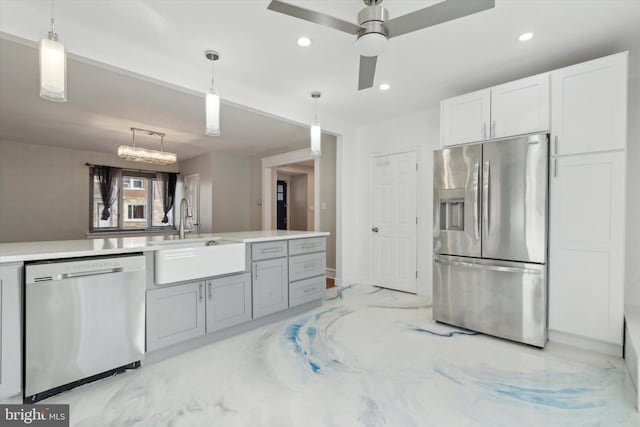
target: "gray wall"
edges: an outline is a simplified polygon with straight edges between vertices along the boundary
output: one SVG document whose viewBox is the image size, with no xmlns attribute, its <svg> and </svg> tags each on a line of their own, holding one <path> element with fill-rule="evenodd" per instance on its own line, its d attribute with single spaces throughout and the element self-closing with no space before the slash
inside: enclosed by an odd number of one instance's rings
<svg viewBox="0 0 640 427">
<path fill-rule="evenodd" d="M 319 175 L 320 179 L 320 206 L 316 206 L 315 209 L 320 209 L 320 231 L 326 231 L 332 233 L 327 239 L 327 268 L 336 269 L 336 157 L 337 141 L 335 137 L 322 134 L 322 154 L 320 160 L 320 171 Z"/>
<path fill-rule="evenodd" d="M 128 162 L 120 159 L 114 154 L 77 150 L 41 145 L 4 141 L 0 141 L 0 242 L 38 241 L 55 240 L 84 239 L 89 228 L 89 169 L 86 163 L 141 169 L 151 169 L 143 164 Z M 177 164 L 165 168 L 153 166 L 152 170 L 178 171 Z"/>
<path fill-rule="evenodd" d="M 204 233 L 215 232 L 240 231 L 247 231 L 251 229 L 250 222 L 251 166 L 250 157 L 218 152 L 211 152 L 179 163 L 182 175 L 200 174 L 200 232 Z"/>
<path fill-rule="evenodd" d="M 303 175 L 294 175 L 290 177 L 291 186 L 290 190 L 291 212 L 291 219 L 290 230 L 307 230 L 307 208 L 308 204 L 307 195 L 307 175 L 301 174 Z"/>
</svg>

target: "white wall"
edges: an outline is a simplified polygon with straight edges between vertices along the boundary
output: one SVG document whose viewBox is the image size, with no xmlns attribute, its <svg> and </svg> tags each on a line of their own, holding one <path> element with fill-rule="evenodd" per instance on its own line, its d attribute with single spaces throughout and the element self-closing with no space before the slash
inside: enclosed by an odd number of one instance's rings
<svg viewBox="0 0 640 427">
<path fill-rule="evenodd" d="M 418 214 L 419 218 L 418 235 L 418 294 L 431 295 L 431 285 L 432 239 L 431 235 L 432 213 L 432 151 L 439 148 L 439 106 L 408 115 L 357 129 L 353 145 L 343 144 L 341 152 L 341 171 L 343 214 L 342 219 L 343 241 L 349 241 L 342 246 L 343 284 L 350 282 L 371 283 L 370 247 L 371 239 L 370 159 L 374 153 L 417 150 L 420 168 L 418 192 Z"/>
<path fill-rule="evenodd" d="M 174 171 L 178 170 L 177 164 L 167 167 L 152 166 L 125 161 L 113 154 L 7 141 L 0 141 L 0 242 L 37 241 L 79 239 L 84 239 L 89 230 L 89 199 L 90 187 L 89 170 L 87 163 L 137 169 Z"/>
<path fill-rule="evenodd" d="M 250 214 L 251 166 L 250 157 L 218 152 L 211 152 L 179 163 L 181 172 L 183 175 L 200 174 L 200 226 L 199 231 L 203 233 L 235 231 L 250 231 Z"/>
<path fill-rule="evenodd" d="M 626 271 L 625 303 L 640 306 L 640 191 L 639 187 L 640 181 L 640 52 L 631 50 L 630 54 L 629 73 L 629 94 L 627 162 L 627 197 L 626 220 L 626 255 L 625 259 Z"/>
</svg>

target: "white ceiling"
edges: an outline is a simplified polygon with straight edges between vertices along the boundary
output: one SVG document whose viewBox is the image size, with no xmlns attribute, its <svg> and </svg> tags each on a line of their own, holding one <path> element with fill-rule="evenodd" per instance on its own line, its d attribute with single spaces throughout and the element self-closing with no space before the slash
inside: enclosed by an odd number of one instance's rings
<svg viewBox="0 0 640 427">
<path fill-rule="evenodd" d="M 202 93 L 208 88 L 210 68 L 202 53 L 207 49 L 215 49 L 223 55 L 216 65 L 216 80 L 220 93 L 225 99 L 305 123 L 311 118 L 312 106 L 309 94 L 313 89 L 324 92 L 319 104 L 319 116 L 325 122 L 338 122 L 358 126 L 434 106 L 442 98 L 630 48 L 632 61 L 637 63 L 640 38 L 640 0 L 497 0 L 494 9 L 390 40 L 388 49 L 378 60 L 376 83 L 389 82 L 391 91 L 381 92 L 374 88 L 360 92 L 356 91 L 358 59 L 351 35 L 266 10 L 269 0 L 158 1 L 83 1 L 57 0 L 55 13 L 58 32 L 70 52 Z M 50 10 L 49 1 L 1 0 L 0 5 L 0 30 L 35 42 L 47 31 Z M 302 1 L 288 0 L 292 3 L 352 21 L 363 5 L 360 0 L 326 0 Z M 428 0 L 385 0 L 391 18 L 436 3 Z M 307 50 L 296 46 L 296 38 L 307 34 L 314 42 Z M 535 37 L 527 43 L 517 42 L 517 36 L 526 31 L 535 31 Z"/>
<path fill-rule="evenodd" d="M 180 161 L 215 150 L 251 155 L 271 151 L 275 148 L 307 143 L 309 137 L 308 128 L 279 120 L 233 105 L 223 104 L 221 108 L 221 137 L 212 137 L 204 135 L 204 99 L 202 94 L 178 90 L 125 73 L 69 58 L 68 63 L 68 102 L 55 104 L 38 97 L 38 51 L 33 47 L 0 38 L 0 54 L 3 59 L 0 63 L 0 139 L 21 142 L 45 144 L 85 150 L 115 153 L 119 144 L 132 145 L 131 126 L 165 133 L 165 149 L 177 153 Z M 159 149 L 159 138 L 138 134 L 136 139 L 137 145 L 147 148 Z"/>
</svg>

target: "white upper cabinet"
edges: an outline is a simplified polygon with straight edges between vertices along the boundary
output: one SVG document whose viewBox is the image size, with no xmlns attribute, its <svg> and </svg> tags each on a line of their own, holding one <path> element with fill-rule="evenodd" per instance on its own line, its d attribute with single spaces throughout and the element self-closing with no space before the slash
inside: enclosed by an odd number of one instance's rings
<svg viewBox="0 0 640 427">
<path fill-rule="evenodd" d="M 551 101 L 552 117 L 551 121 L 552 137 L 552 154 L 562 155 L 624 149 L 626 145 L 627 87 L 627 71 L 628 53 L 624 52 L 557 70 L 551 73 Z"/>
<path fill-rule="evenodd" d="M 491 138 L 500 138 L 549 130 L 550 114 L 550 107 L 549 73 L 544 73 L 504 84 L 491 88 Z"/>
<path fill-rule="evenodd" d="M 489 135 L 490 115 L 490 104 L 491 94 L 490 89 L 481 90 L 441 101 L 441 142 L 443 146 L 447 146 L 472 142 L 482 141 L 488 139 Z"/>
</svg>

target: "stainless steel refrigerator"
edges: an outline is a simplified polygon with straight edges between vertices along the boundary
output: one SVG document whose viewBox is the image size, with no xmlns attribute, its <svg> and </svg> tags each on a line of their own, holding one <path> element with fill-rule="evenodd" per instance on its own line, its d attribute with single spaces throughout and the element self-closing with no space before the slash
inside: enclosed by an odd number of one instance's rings
<svg viewBox="0 0 640 427">
<path fill-rule="evenodd" d="M 547 289 L 546 282 L 548 199 L 548 134 L 532 135 L 449 148 L 434 152 L 434 214 L 433 315 L 437 321 L 541 347 L 545 345 L 547 338 Z"/>
</svg>

